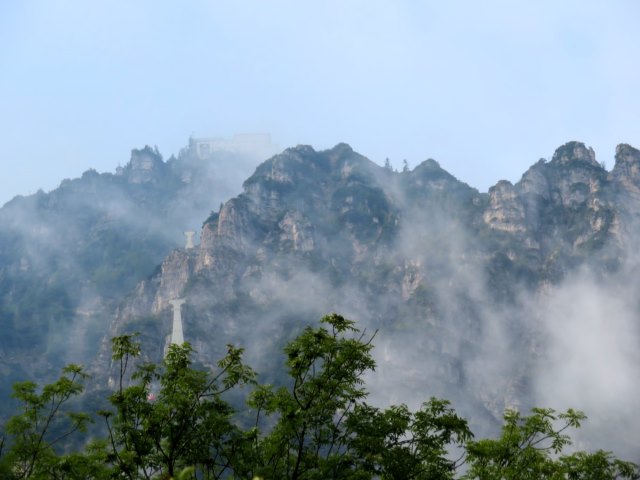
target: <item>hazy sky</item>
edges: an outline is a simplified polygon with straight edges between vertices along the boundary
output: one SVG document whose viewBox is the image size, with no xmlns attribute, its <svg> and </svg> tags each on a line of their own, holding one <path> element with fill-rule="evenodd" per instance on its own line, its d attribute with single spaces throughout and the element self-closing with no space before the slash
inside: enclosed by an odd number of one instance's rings
<svg viewBox="0 0 640 480">
<path fill-rule="evenodd" d="M 405 158 L 411 167 L 430 156 L 458 178 L 484 191 L 503 177 L 516 182 L 527 167 L 568 140 L 580 140 L 596 149 L 597 158 L 612 167 L 615 144 L 625 142 L 640 147 L 640 3 L 634 0 L 426 1 L 359 0 L 97 1 L 0 1 L 0 205 L 15 195 L 55 188 L 64 177 L 75 177 L 90 168 L 109 172 L 128 161 L 131 149 L 156 144 L 166 158 L 186 145 L 189 136 L 229 136 L 235 133 L 269 132 L 281 148 L 303 143 L 322 150 L 342 141 L 380 164 L 387 156 L 398 168 Z"/>
</svg>

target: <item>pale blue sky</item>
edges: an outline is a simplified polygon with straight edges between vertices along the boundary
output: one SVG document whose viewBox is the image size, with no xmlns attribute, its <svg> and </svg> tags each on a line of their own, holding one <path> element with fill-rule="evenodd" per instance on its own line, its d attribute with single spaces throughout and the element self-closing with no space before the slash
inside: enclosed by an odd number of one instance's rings
<svg viewBox="0 0 640 480">
<path fill-rule="evenodd" d="M 269 132 L 281 148 L 303 143 L 322 150 L 342 141 L 380 164 L 388 156 L 398 167 L 406 157 L 411 167 L 430 156 L 460 179 L 483 191 L 502 178 L 514 181 L 538 158 L 551 156 L 556 147 L 569 140 L 585 141 L 611 168 L 616 143 L 625 142 L 640 147 L 640 2 L 633 0 L 428 1 L 390 0 L 251 0 L 206 1 L 132 0 L 122 1 L 0 1 L 0 205 L 15 195 L 55 188 L 64 177 L 76 177 L 86 170 L 111 171 L 128 161 L 130 149 L 155 144 L 166 158 L 186 145 L 189 136 L 229 136 L 235 133 Z"/>
</svg>

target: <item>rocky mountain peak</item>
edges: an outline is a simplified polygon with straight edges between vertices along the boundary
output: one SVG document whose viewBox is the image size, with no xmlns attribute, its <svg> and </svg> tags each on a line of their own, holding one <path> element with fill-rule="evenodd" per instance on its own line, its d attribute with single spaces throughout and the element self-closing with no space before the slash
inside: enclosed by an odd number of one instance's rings
<svg viewBox="0 0 640 480">
<path fill-rule="evenodd" d="M 595 153 L 591 147 L 587 148 L 582 142 L 572 141 L 563 145 L 556 150 L 550 163 L 558 165 L 568 165 L 577 162 L 584 162 L 595 167 L 600 167 L 600 165 L 595 158 Z"/>
<path fill-rule="evenodd" d="M 547 164 L 544 159 L 540 159 L 537 163 L 530 167 L 523 175 L 521 179 L 516 185 L 522 194 L 538 198 L 547 201 L 551 196 L 549 180 L 546 175 Z"/>
<path fill-rule="evenodd" d="M 474 190 L 459 181 L 452 175 L 441 167 L 439 163 L 432 159 L 427 159 L 415 167 L 410 173 L 407 178 L 407 183 L 418 189 L 443 190 L 449 189 L 458 190 Z"/>
<path fill-rule="evenodd" d="M 353 154 L 354 152 L 352 148 L 349 144 L 345 143 L 338 143 L 338 144 L 334 146 L 331 150 L 332 153 L 346 155 Z"/>
<path fill-rule="evenodd" d="M 625 184 L 631 184 L 636 186 L 640 186 L 640 151 L 627 144 L 621 144 L 616 147 L 615 161 L 615 165 L 611 173 L 612 180 Z"/>
<path fill-rule="evenodd" d="M 153 149 L 147 145 L 142 149 L 133 149 L 131 152 L 131 158 L 128 164 L 124 167 L 123 172 L 129 183 L 147 183 L 156 180 L 162 173 L 166 166 L 157 148 Z"/>
<path fill-rule="evenodd" d="M 434 169 L 436 168 L 441 169 L 440 163 L 435 160 L 430 158 L 420 163 L 422 164 L 418 165 L 425 168 L 430 168 Z"/>
<path fill-rule="evenodd" d="M 489 205 L 483 215 L 483 219 L 488 226 L 493 229 L 513 233 L 526 231 L 525 221 L 525 209 L 516 189 L 512 183 L 506 180 L 500 180 L 497 184 L 489 189 Z"/>
<path fill-rule="evenodd" d="M 490 188 L 489 193 L 491 197 L 504 196 L 504 195 L 515 196 L 515 189 L 513 185 L 510 181 L 506 180 L 499 180 L 494 186 Z"/>
<path fill-rule="evenodd" d="M 636 149 L 628 144 L 619 144 L 616 148 L 616 161 L 620 157 L 629 157 L 640 158 L 640 150 Z"/>
<path fill-rule="evenodd" d="M 416 166 L 413 170 L 413 174 L 420 176 L 437 173 L 440 174 L 445 173 L 450 176 L 445 170 L 441 168 L 440 164 L 436 161 L 432 159 L 427 159 Z"/>
<path fill-rule="evenodd" d="M 315 149 L 310 145 L 300 144 L 294 147 L 288 148 L 283 152 L 285 154 L 290 153 L 288 154 L 301 155 L 303 156 L 308 155 L 312 155 L 316 153 Z"/>
</svg>

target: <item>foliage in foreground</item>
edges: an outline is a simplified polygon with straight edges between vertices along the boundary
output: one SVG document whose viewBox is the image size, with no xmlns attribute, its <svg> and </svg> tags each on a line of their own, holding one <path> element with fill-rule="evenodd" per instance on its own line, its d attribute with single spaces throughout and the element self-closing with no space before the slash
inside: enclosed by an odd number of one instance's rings
<svg viewBox="0 0 640 480">
<path fill-rule="evenodd" d="M 638 467 L 605 451 L 562 453 L 571 442 L 567 429 L 580 427 L 585 415 L 572 409 L 560 414 L 550 409 L 534 409 L 529 416 L 507 410 L 500 438 L 474 440 L 465 418 L 459 417 L 446 400 L 431 398 L 415 413 L 403 405 L 382 409 L 367 405 L 363 374 L 376 366 L 371 355 L 373 337 L 359 331 L 352 322 L 336 314 L 324 317 L 319 328 L 308 327 L 285 348 L 289 385 L 278 387 L 257 384 L 254 371 L 242 363 L 242 350 L 231 346 L 214 373 L 193 367 L 190 344 L 172 345 L 162 364 L 138 365 L 129 382 L 125 381 L 132 358 L 140 355 L 140 346 L 132 334 L 113 339 L 113 360 L 120 365 L 118 388 L 109 398 L 111 409 L 99 412 L 108 434 L 105 439 L 90 441 L 81 452 L 69 452 L 63 448 L 66 438 L 83 431 L 92 417 L 68 410 L 69 400 L 81 393 L 86 375 L 80 366 L 68 366 L 59 380 L 39 390 L 33 382 L 14 384 L 14 394 L 23 407 L 3 428 L 8 441 L 0 440 L 0 477 L 8 479 L 217 479 L 221 478 L 308 479 L 508 479 L 599 480 L 640 478 Z M 224 397 L 227 392 L 249 384 L 248 411 L 236 412 Z"/>
</svg>

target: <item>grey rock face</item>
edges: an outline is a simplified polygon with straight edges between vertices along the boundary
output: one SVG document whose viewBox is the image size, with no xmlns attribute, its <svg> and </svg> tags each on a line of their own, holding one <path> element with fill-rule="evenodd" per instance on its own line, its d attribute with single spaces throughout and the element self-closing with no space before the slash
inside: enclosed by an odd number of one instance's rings
<svg viewBox="0 0 640 480">
<path fill-rule="evenodd" d="M 626 144 L 621 144 L 616 147 L 615 161 L 615 165 L 610 175 L 611 180 L 626 190 L 630 193 L 637 194 L 640 190 L 640 151 Z"/>
<path fill-rule="evenodd" d="M 146 146 L 143 150 L 132 150 L 130 162 L 124 170 L 128 183 L 139 184 L 157 181 L 162 174 L 165 166 L 159 153 Z"/>
<path fill-rule="evenodd" d="M 525 220 L 525 209 L 524 204 L 519 196 L 517 191 L 509 181 L 502 180 L 489 190 L 489 205 L 483 215 L 483 219 L 491 229 L 512 233 L 523 232 L 527 230 L 527 226 Z"/>
<path fill-rule="evenodd" d="M 166 309 L 172 300 L 179 297 L 184 290 L 194 270 L 195 257 L 190 251 L 180 250 L 174 250 L 164 260 L 162 264 L 159 277 L 160 281 L 158 285 L 151 309 L 151 314 L 157 314 Z"/>
<path fill-rule="evenodd" d="M 595 153 L 591 147 L 587 148 L 583 143 L 572 141 L 558 148 L 554 154 L 551 162 L 560 165 L 570 165 L 574 166 L 582 163 L 596 167 L 600 167 L 595 158 Z"/>
</svg>

